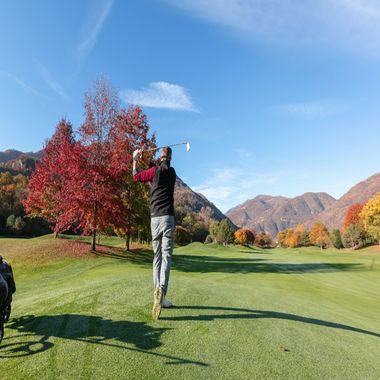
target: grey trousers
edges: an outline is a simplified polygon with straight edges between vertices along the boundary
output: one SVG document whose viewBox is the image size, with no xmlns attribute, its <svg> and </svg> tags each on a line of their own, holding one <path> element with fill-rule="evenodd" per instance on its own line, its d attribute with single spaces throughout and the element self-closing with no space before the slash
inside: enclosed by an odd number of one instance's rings
<svg viewBox="0 0 380 380">
<path fill-rule="evenodd" d="M 151 217 L 151 223 L 152 241 L 154 254 L 153 267 L 153 279 L 154 289 L 161 286 L 163 289 L 164 295 L 166 295 L 168 288 L 171 261 L 173 249 L 173 245 L 175 222 L 173 216 L 167 215 L 165 216 Z"/>
</svg>

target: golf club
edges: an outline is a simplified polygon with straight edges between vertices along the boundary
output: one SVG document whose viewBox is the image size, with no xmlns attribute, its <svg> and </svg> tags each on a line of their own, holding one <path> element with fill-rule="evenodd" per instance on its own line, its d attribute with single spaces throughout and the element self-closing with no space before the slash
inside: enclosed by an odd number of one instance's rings
<svg viewBox="0 0 380 380">
<path fill-rule="evenodd" d="M 183 143 L 178 143 L 170 145 L 163 146 L 155 148 L 144 150 L 142 150 L 146 152 L 149 151 L 153 151 L 161 149 L 167 147 L 171 147 L 183 145 L 186 145 L 186 151 L 189 152 L 190 150 L 190 143 L 188 142 L 181 142 Z"/>
</svg>

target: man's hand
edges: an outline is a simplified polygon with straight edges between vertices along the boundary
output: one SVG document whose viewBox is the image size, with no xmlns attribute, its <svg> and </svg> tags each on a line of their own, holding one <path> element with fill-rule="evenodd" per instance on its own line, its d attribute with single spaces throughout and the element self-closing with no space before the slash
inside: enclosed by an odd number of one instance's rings
<svg viewBox="0 0 380 380">
<path fill-rule="evenodd" d="M 142 152 L 142 149 L 136 149 L 133 153 L 133 161 L 137 161 L 139 158 Z"/>
</svg>

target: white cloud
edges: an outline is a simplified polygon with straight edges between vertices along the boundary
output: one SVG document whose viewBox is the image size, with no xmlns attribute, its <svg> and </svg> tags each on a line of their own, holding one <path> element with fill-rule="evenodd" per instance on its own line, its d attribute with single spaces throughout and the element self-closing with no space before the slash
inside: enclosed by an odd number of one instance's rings
<svg viewBox="0 0 380 380">
<path fill-rule="evenodd" d="M 36 60 L 35 63 L 36 67 L 43 79 L 50 88 L 52 90 L 57 94 L 63 98 L 67 98 L 67 95 L 62 87 L 53 77 L 46 67 L 40 62 Z"/>
<path fill-rule="evenodd" d="M 87 20 L 84 26 L 81 40 L 80 41 L 77 46 L 77 49 L 81 59 L 85 59 L 89 55 L 96 43 L 99 33 L 107 19 L 113 4 L 113 0 L 105 0 L 100 2 L 99 1 L 95 1 L 92 9 L 88 16 Z"/>
<path fill-rule="evenodd" d="M 202 194 L 211 201 L 224 212 L 248 199 L 253 198 L 254 194 L 257 194 L 257 190 L 265 187 L 267 189 L 277 184 L 280 173 L 255 173 L 242 167 L 223 167 L 221 168 L 216 168 L 211 171 L 211 176 L 204 182 L 197 186 L 193 186 L 194 190 Z"/>
<path fill-rule="evenodd" d="M 275 43 L 296 45 L 303 44 L 320 44 L 352 50 L 380 58 L 380 46 L 378 42 L 380 38 L 380 1 L 374 0 L 264 0 L 165 0 L 170 4 L 203 19 L 229 28 L 256 42 L 263 43 Z"/>
<path fill-rule="evenodd" d="M 340 113 L 345 111 L 349 108 L 347 104 L 337 100 L 320 100 L 322 101 L 317 101 L 285 104 L 271 107 L 274 111 L 293 116 L 316 117 L 322 117 Z"/>
<path fill-rule="evenodd" d="M 15 83 L 26 91 L 33 94 L 38 96 L 42 96 L 39 92 L 32 87 L 25 83 L 25 82 L 15 75 L 11 73 L 0 70 L 0 75 L 9 79 Z"/>
<path fill-rule="evenodd" d="M 159 82 L 154 82 L 150 83 L 148 88 L 144 88 L 140 90 L 127 89 L 120 92 L 121 99 L 127 103 L 131 104 L 135 104 L 146 107 L 180 110 L 199 112 L 197 108 L 195 107 L 187 90 L 181 86 L 176 84 L 172 84 L 161 81 Z"/>
</svg>

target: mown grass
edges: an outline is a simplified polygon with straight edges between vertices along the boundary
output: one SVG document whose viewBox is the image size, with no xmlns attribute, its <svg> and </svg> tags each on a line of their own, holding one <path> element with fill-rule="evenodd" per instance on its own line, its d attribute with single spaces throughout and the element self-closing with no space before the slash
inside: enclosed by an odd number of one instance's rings
<svg viewBox="0 0 380 380">
<path fill-rule="evenodd" d="M 161 320 L 153 322 L 150 316 L 152 298 L 151 269 L 152 254 L 149 250 L 137 249 L 125 254 L 117 240 L 105 241 L 111 246 L 102 246 L 98 254 L 88 252 L 88 243 L 43 237 L 36 239 L 0 239 L 0 253 L 13 264 L 18 288 L 15 298 L 12 320 L 7 325 L 5 338 L 0 348 L 0 378 L 9 379 L 99 379 L 156 379 L 162 377 L 173 379 L 209 378 L 214 379 L 377 379 L 380 369 L 380 252 L 373 248 L 356 252 L 331 250 L 322 252 L 314 248 L 291 250 L 284 249 L 264 250 L 237 246 L 227 248 L 196 243 L 175 250 L 169 295 L 178 307 L 163 311 Z"/>
</svg>

